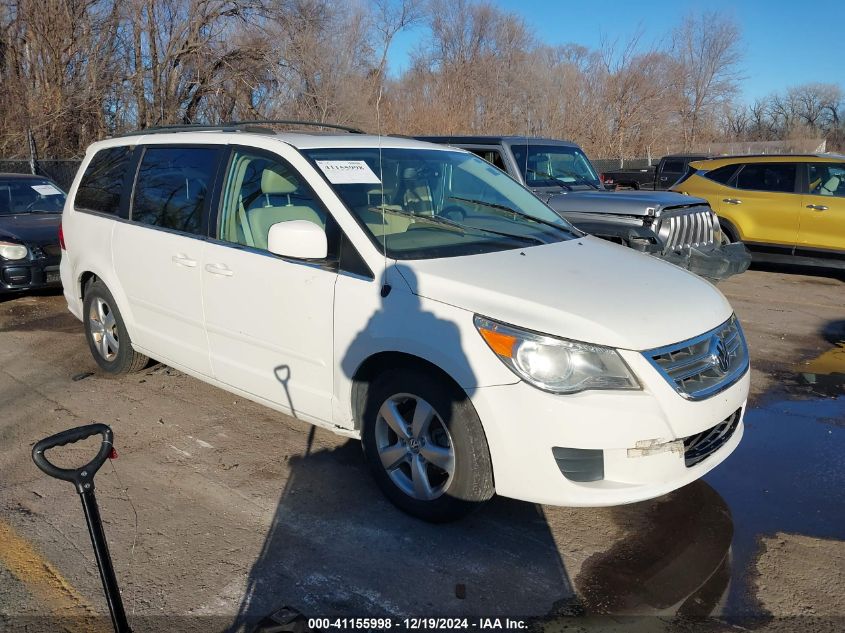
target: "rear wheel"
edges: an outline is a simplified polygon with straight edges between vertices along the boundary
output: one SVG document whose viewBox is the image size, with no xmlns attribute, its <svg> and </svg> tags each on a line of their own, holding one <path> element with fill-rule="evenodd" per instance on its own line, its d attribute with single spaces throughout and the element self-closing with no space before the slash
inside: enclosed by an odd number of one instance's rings
<svg viewBox="0 0 845 633">
<path fill-rule="evenodd" d="M 107 374 L 118 375 L 138 371 L 147 366 L 149 358 L 134 351 L 123 320 L 113 297 L 103 282 L 97 279 L 88 288 L 85 294 L 83 309 L 86 338 L 95 361 Z"/>
<path fill-rule="evenodd" d="M 368 390 L 364 414 L 363 447 L 367 461 L 379 486 L 388 498 L 403 511 L 431 522 L 442 522 L 457 519 L 478 507 L 492 496 L 494 492 L 489 451 L 481 423 L 470 401 L 458 387 L 445 378 L 415 369 L 380 375 L 375 379 Z"/>
<path fill-rule="evenodd" d="M 738 241 L 736 238 L 732 229 L 728 227 L 724 221 L 720 221 L 721 238 L 720 242 L 722 246 L 724 246 Z"/>
</svg>

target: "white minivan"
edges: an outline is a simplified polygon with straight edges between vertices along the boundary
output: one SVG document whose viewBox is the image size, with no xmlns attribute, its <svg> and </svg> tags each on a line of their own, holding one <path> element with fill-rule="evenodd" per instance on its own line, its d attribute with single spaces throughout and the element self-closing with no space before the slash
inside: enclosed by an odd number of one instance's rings
<svg viewBox="0 0 845 633">
<path fill-rule="evenodd" d="M 340 132 L 274 132 L 271 128 L 232 124 L 215 128 L 157 129 L 95 143 L 88 150 L 69 195 L 63 214 L 61 278 L 70 311 L 83 322 L 92 354 L 105 373 L 139 371 L 152 358 L 222 388 L 312 424 L 362 440 L 365 457 L 385 495 L 403 510 L 430 521 L 452 520 L 497 494 L 539 503 L 578 506 L 620 505 L 661 495 L 697 479 L 724 460 L 740 442 L 749 383 L 749 357 L 742 329 L 728 302 L 714 286 L 677 267 L 579 232 L 517 182 L 470 152 L 403 138 Z"/>
</svg>

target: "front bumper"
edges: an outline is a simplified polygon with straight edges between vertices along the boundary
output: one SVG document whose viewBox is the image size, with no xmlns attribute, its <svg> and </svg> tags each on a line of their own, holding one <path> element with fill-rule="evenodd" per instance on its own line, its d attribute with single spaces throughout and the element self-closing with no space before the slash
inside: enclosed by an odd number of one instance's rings
<svg viewBox="0 0 845 633">
<path fill-rule="evenodd" d="M 590 214 L 578 214 L 568 213 L 563 216 L 578 228 L 592 235 L 665 260 L 714 282 L 723 280 L 747 270 L 751 262 L 751 255 L 742 243 L 734 243 L 726 245 L 711 244 L 705 249 L 690 247 L 677 250 L 669 249 L 651 228 L 644 226 L 636 219 L 613 216 L 597 218 Z"/>
<path fill-rule="evenodd" d="M 732 243 L 707 250 L 700 250 L 694 247 L 680 251 L 672 251 L 660 253 L 655 253 L 656 256 L 690 271 L 711 281 L 720 281 L 747 270 L 751 262 L 751 255 L 743 243 Z"/>
<path fill-rule="evenodd" d="M 60 288 L 61 284 L 59 268 L 60 262 L 60 257 L 39 258 L 9 261 L 0 261 L 0 293 L 20 292 L 24 291 L 47 288 Z"/>
<path fill-rule="evenodd" d="M 484 425 L 493 464 L 495 488 L 498 494 L 537 503 L 568 506 L 607 506 L 636 502 L 662 495 L 698 479 L 725 459 L 738 445 L 744 430 L 742 420 L 749 388 L 749 372 L 726 390 L 703 401 L 686 401 L 635 352 L 623 352 L 625 360 L 646 385 L 643 391 L 590 391 L 567 396 L 544 393 L 524 383 L 474 389 L 469 394 Z M 594 481 L 574 481 L 563 474 L 561 466 L 555 458 L 556 448 L 597 450 L 602 452 L 603 470 L 601 479 Z M 687 466 L 682 441 L 720 424 L 733 415 L 739 416 L 728 439 L 703 460 Z"/>
</svg>

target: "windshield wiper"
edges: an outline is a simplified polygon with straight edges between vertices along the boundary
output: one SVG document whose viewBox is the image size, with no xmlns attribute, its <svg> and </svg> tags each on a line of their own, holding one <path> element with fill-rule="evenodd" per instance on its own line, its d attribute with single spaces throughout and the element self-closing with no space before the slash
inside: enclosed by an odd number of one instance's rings
<svg viewBox="0 0 845 633">
<path fill-rule="evenodd" d="M 581 176 L 572 172 L 567 171 L 566 174 L 573 178 L 575 178 L 577 183 L 586 185 L 594 189 L 599 189 L 599 187 L 592 182 Z"/>
<path fill-rule="evenodd" d="M 405 211 L 390 209 L 385 209 L 385 213 L 391 213 L 398 214 L 416 219 L 425 220 L 432 222 L 454 227 L 458 229 L 464 234 L 468 231 L 479 232 L 534 242 L 540 244 L 545 244 L 544 240 L 531 236 L 514 234 L 485 228 L 466 225 L 444 217 L 435 215 L 429 216 L 419 215 Z"/>
<path fill-rule="evenodd" d="M 526 172 L 529 172 L 541 177 L 549 179 L 555 182 L 564 187 L 571 192 L 572 187 L 567 183 L 561 179 L 552 175 L 548 173 L 528 168 L 526 168 Z"/>
<path fill-rule="evenodd" d="M 470 203 L 497 209 L 510 213 L 527 220 L 536 222 L 571 234 L 571 229 L 566 226 L 555 223 L 526 213 L 509 207 L 505 205 L 479 200 L 454 196 L 452 196 L 448 199 Z"/>
</svg>

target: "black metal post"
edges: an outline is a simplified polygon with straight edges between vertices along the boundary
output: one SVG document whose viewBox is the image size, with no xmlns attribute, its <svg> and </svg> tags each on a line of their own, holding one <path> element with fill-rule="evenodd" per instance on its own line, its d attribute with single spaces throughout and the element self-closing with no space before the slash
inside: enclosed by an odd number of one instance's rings
<svg viewBox="0 0 845 633">
<path fill-rule="evenodd" d="M 80 496 L 100 575 L 114 628 L 116 633 L 131 633 L 124 609 L 120 592 L 113 567 L 98 507 L 93 490 L 93 485 L 90 490 L 80 491 Z"/>
</svg>

